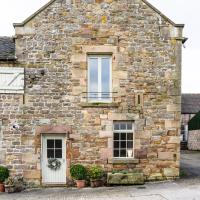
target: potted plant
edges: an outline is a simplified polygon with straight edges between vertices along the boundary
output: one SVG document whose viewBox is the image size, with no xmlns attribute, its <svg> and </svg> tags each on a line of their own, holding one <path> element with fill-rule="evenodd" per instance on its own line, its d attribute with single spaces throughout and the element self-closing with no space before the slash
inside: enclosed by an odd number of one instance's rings
<svg viewBox="0 0 200 200">
<path fill-rule="evenodd" d="M 89 174 L 91 187 L 99 187 L 103 185 L 102 176 L 103 178 L 103 171 L 101 166 L 93 165 L 89 168 L 88 172 Z"/>
<path fill-rule="evenodd" d="M 0 192 L 5 192 L 4 182 L 9 176 L 9 171 L 6 167 L 0 166 Z"/>
<path fill-rule="evenodd" d="M 8 177 L 8 179 L 6 179 L 5 184 L 5 190 L 7 193 L 20 192 L 25 189 L 25 183 L 22 176 L 16 176 L 14 177 Z"/>
<path fill-rule="evenodd" d="M 15 192 L 14 178 L 10 177 L 9 176 L 7 180 L 6 178 L 5 185 L 5 190 L 7 193 L 11 193 Z"/>
<path fill-rule="evenodd" d="M 84 166 L 80 164 L 75 164 L 77 165 L 72 165 L 70 168 L 70 173 L 72 178 L 75 179 L 77 187 L 77 188 L 81 188 L 85 187 L 85 183 L 87 172 L 86 168 Z"/>
</svg>

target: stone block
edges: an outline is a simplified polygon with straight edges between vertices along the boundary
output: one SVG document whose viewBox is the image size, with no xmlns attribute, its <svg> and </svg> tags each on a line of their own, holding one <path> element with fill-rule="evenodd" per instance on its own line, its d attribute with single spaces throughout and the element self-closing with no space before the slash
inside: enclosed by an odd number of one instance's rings
<svg viewBox="0 0 200 200">
<path fill-rule="evenodd" d="M 148 178 L 149 182 L 150 181 L 163 180 L 163 176 L 162 173 L 151 173 L 149 177 Z"/>
<path fill-rule="evenodd" d="M 173 152 L 158 152 L 158 159 L 163 160 L 174 160 L 176 154 Z"/>
<path fill-rule="evenodd" d="M 111 174 L 113 173 L 108 173 L 107 178 L 107 183 L 111 185 L 113 184 L 116 185 L 140 185 L 144 184 L 144 177 L 143 173 L 117 173 Z"/>
<path fill-rule="evenodd" d="M 100 119 L 107 119 L 108 117 L 108 115 L 106 114 L 100 114 Z"/>
<path fill-rule="evenodd" d="M 86 62 L 87 60 L 86 54 L 76 54 L 72 55 L 71 59 L 72 63 L 82 62 Z"/>
<path fill-rule="evenodd" d="M 113 149 L 113 138 L 108 138 L 108 141 L 107 146 L 109 149 Z"/>
<path fill-rule="evenodd" d="M 167 112 L 180 112 L 181 110 L 181 106 L 178 104 L 173 104 L 171 105 L 167 105 Z"/>
<path fill-rule="evenodd" d="M 100 138 L 104 138 L 113 137 L 113 132 L 111 131 L 99 131 L 99 136 Z"/>
<path fill-rule="evenodd" d="M 30 146 L 34 145 L 35 141 L 35 136 L 29 135 L 22 135 L 21 138 L 21 143 L 22 145 L 26 145 Z"/>
<path fill-rule="evenodd" d="M 165 120 L 165 127 L 166 129 L 175 128 L 180 128 L 181 125 L 180 121 L 176 120 Z"/>
<path fill-rule="evenodd" d="M 168 142 L 170 144 L 180 144 L 181 140 L 179 136 L 170 136 Z"/>
<path fill-rule="evenodd" d="M 179 175 L 179 169 L 177 168 L 164 168 L 163 170 L 164 176 L 169 177 L 178 177 Z"/>
<path fill-rule="evenodd" d="M 26 179 L 40 179 L 40 174 L 41 176 L 40 170 L 25 170 L 23 173 L 23 177 Z"/>
<path fill-rule="evenodd" d="M 112 153 L 113 155 L 112 150 L 111 148 L 101 148 L 100 151 L 100 157 L 102 160 L 106 160 L 110 158 L 112 158 Z"/>
<path fill-rule="evenodd" d="M 113 78 L 116 79 L 125 79 L 126 80 L 128 76 L 128 75 L 127 71 L 114 71 L 113 74 Z"/>
<path fill-rule="evenodd" d="M 125 113 L 108 113 L 108 119 L 111 120 L 127 120 L 127 117 Z"/>
<path fill-rule="evenodd" d="M 85 45 L 81 47 L 83 48 L 82 49 L 83 53 L 98 53 L 98 52 L 102 54 L 103 53 L 108 53 L 106 54 L 111 53 L 117 53 L 118 49 L 118 47 L 117 46 L 101 45 L 102 46 L 97 45 L 93 46 Z"/>
<path fill-rule="evenodd" d="M 31 153 L 23 153 L 22 156 L 22 161 L 25 163 L 35 163 L 33 164 L 37 163 L 38 157 L 38 155 Z"/>
</svg>

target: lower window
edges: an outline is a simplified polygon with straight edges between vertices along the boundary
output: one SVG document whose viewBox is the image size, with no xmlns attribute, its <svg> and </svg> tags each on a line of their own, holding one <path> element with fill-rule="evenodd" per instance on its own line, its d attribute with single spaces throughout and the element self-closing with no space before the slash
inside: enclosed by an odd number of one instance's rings
<svg viewBox="0 0 200 200">
<path fill-rule="evenodd" d="M 114 129 L 113 127 L 114 134 L 113 139 L 114 137 L 113 143 L 114 151 L 113 153 L 114 157 L 134 157 L 133 146 L 133 122 L 114 122 Z"/>
</svg>

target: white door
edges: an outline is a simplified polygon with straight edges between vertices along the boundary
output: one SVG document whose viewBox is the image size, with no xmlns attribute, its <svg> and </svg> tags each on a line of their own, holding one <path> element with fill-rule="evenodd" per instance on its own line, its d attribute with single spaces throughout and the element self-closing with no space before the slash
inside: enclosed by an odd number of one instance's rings
<svg viewBox="0 0 200 200">
<path fill-rule="evenodd" d="M 45 184 L 66 184 L 66 151 L 65 136 L 63 135 L 56 135 L 50 134 L 52 135 L 43 135 L 42 138 L 42 183 Z M 49 164 L 49 159 L 51 159 L 52 158 L 56 158 L 61 163 L 60 168 L 56 169 L 52 169 L 48 166 Z"/>
</svg>

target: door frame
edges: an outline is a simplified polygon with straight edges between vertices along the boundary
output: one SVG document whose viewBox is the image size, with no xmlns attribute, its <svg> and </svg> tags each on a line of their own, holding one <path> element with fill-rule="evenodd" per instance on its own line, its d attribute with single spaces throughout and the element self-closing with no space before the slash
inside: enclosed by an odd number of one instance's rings
<svg viewBox="0 0 200 200">
<path fill-rule="evenodd" d="M 72 157 L 71 156 L 71 140 L 70 135 L 72 134 L 72 130 L 71 126 L 63 125 L 45 125 L 41 126 L 37 126 L 36 128 L 35 135 L 35 154 L 40 154 L 37 156 L 40 156 L 40 185 L 46 185 L 42 183 L 42 165 L 41 161 L 42 147 L 42 135 L 45 134 L 61 134 L 65 135 L 66 147 L 66 167 L 67 165 L 66 172 L 66 178 L 69 179 L 70 179 L 70 166 Z M 62 184 L 59 184 L 59 186 L 62 186 Z M 50 185 L 53 186 L 53 184 Z"/>
<path fill-rule="evenodd" d="M 41 158 L 40 160 L 41 170 L 41 179 L 42 185 L 66 185 L 67 171 L 66 172 L 67 167 L 66 148 L 67 150 L 66 143 L 66 138 L 65 134 L 59 133 L 61 134 L 48 134 L 44 133 L 46 134 L 41 134 L 41 156 L 40 154 Z M 64 163 L 65 164 L 64 171 L 64 175 L 66 178 L 65 177 L 65 182 L 60 182 L 62 183 L 56 182 L 57 183 L 53 182 L 52 183 L 50 182 L 43 182 L 43 170 L 47 169 L 45 168 L 43 168 L 44 163 L 43 163 L 45 158 L 44 157 L 44 148 L 47 148 L 42 145 L 44 144 L 43 141 L 46 136 L 46 139 L 51 138 L 56 138 L 58 135 L 61 139 L 62 137 L 62 142 L 63 142 L 65 143 L 61 146 L 65 146 L 65 148 L 61 151 L 65 151 L 64 156 L 65 154 L 65 157 L 61 158 L 65 160 Z"/>
</svg>

